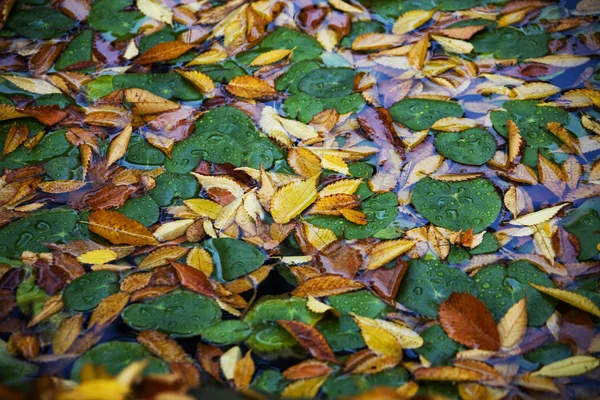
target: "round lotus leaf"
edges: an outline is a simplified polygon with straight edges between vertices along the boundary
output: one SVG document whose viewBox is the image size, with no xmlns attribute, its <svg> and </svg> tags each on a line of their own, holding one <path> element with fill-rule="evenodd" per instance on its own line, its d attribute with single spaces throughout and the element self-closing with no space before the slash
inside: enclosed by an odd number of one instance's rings
<svg viewBox="0 0 600 400">
<path fill-rule="evenodd" d="M 38 39 L 51 39 L 63 35 L 75 26 L 75 21 L 57 10 L 49 7 L 35 7 L 33 8 L 24 8 L 17 10 L 10 14 L 10 17 L 7 22 L 7 26 L 23 36 Z"/>
<path fill-rule="evenodd" d="M 52 159 L 45 163 L 44 168 L 48 176 L 53 180 L 67 180 L 80 178 L 81 174 L 81 166 L 79 157 L 71 156 L 60 156 Z"/>
<path fill-rule="evenodd" d="M 252 331 L 251 327 L 246 322 L 239 320 L 223 320 L 202 330 L 202 338 L 217 345 L 230 345 L 240 343 L 248 337 Z"/>
<path fill-rule="evenodd" d="M 542 326 L 553 311 L 557 301 L 545 295 L 528 285 L 532 283 L 548 287 L 554 287 L 552 281 L 542 272 L 538 268 L 527 262 L 520 261 L 512 263 L 509 267 L 499 266 L 487 266 L 478 271 L 473 278 L 477 291 L 477 297 L 486 305 L 495 321 L 499 322 L 511 306 L 525 296 L 527 297 L 528 325 L 533 326 Z"/>
<path fill-rule="evenodd" d="M 62 52 L 60 57 L 56 62 L 54 67 L 58 70 L 61 70 L 75 64 L 88 61 L 92 61 L 92 47 L 94 31 L 88 29 L 81 32 L 71 39 L 66 49 Z"/>
<path fill-rule="evenodd" d="M 312 325 L 320 319 L 321 315 L 313 312 L 308 309 L 306 305 L 306 299 L 297 297 L 291 297 L 288 299 L 281 299 L 277 298 L 264 300 L 258 303 L 248 312 L 244 318 L 245 322 L 255 327 L 268 322 L 283 320 L 293 320 Z"/>
<path fill-rule="evenodd" d="M 511 100 L 503 103 L 503 108 L 507 111 L 499 110 L 495 110 L 490 113 L 490 118 L 494 128 L 501 136 L 508 137 L 507 121 L 511 120 L 516 123 L 527 146 L 531 148 L 547 147 L 560 142 L 545 126 L 550 122 L 557 122 L 566 126 L 570 118 L 568 112 L 556 107 L 551 107 L 537 106 L 538 103 L 534 100 Z M 537 151 L 534 152 L 537 160 Z"/>
<path fill-rule="evenodd" d="M 365 348 L 365 344 L 360 329 L 351 316 L 347 315 L 339 318 L 335 317 L 330 317 L 322 320 L 317 323 L 316 328 L 318 330 L 323 334 L 331 348 L 335 351 L 348 351 Z"/>
<path fill-rule="evenodd" d="M 178 99 L 184 101 L 193 101 L 202 100 L 203 96 L 200 92 L 196 90 L 194 86 L 186 80 L 179 74 L 174 71 L 169 73 L 155 73 L 151 74 L 137 73 L 122 74 L 114 76 L 112 82 L 114 90 L 129 88 L 139 88 L 149 91 L 158 96 L 168 99 Z"/>
<path fill-rule="evenodd" d="M 499 242 L 495 235 L 489 232 L 486 232 L 483 237 L 482 242 L 478 246 L 468 252 L 472 255 L 475 255 L 493 253 L 497 251 L 500 247 Z"/>
<path fill-rule="evenodd" d="M 406 307 L 425 316 L 434 318 L 437 317 L 440 304 L 449 297 L 452 292 L 459 292 L 475 294 L 475 290 L 472 279 L 459 269 L 450 266 L 437 260 L 424 260 L 418 259 L 409 261 L 407 270 L 401 282 L 396 300 Z"/>
<path fill-rule="evenodd" d="M 244 241 L 230 238 L 220 238 L 216 239 L 211 239 L 203 242 L 203 247 L 211 253 L 215 266 L 213 276 L 222 281 L 231 281 L 248 274 L 262 266 L 266 260 L 266 256 L 256 247 Z"/>
<path fill-rule="evenodd" d="M 216 163 L 228 163 L 237 166 L 241 166 L 243 157 L 243 149 L 231 138 L 225 134 L 216 131 L 207 134 L 199 135 L 193 135 L 175 144 L 172 150 L 172 158 L 165 161 L 166 169 L 170 172 L 180 174 L 191 172 L 198 164 L 200 160 L 204 160 Z"/>
<path fill-rule="evenodd" d="M 128 163 L 145 166 L 155 166 L 163 164 L 166 156 L 160 150 L 149 143 L 140 135 L 133 135 L 130 140 L 125 159 Z"/>
<path fill-rule="evenodd" d="M 27 165 L 36 165 L 41 162 L 45 162 L 55 157 L 68 154 L 73 147 L 65 137 L 66 131 L 62 129 L 46 134 L 37 145 L 30 150 L 22 146 L 3 157 L 0 161 L 0 171 L 6 168 L 15 169 L 23 167 Z M 3 146 L 5 137 L 0 137 L 0 141 Z"/>
<path fill-rule="evenodd" d="M 226 83 L 235 77 L 240 76 L 247 75 L 245 71 L 238 65 L 232 60 L 227 60 L 220 64 L 212 64 L 199 66 L 197 70 L 207 75 L 214 81 L 220 83 Z"/>
<path fill-rule="evenodd" d="M 423 338 L 424 346 L 414 350 L 426 359 L 434 366 L 444 365 L 453 359 L 454 355 L 458 352 L 460 345 L 449 337 L 440 325 L 433 325 L 420 333 L 420 336 Z"/>
<path fill-rule="evenodd" d="M 461 230 L 466 231 L 472 228 L 477 233 L 491 225 L 497 218 L 502 208 L 502 200 L 495 187 L 489 180 L 482 178 L 456 182 L 445 182 L 426 177 L 415 185 L 412 196 L 412 202 L 416 210 L 425 218 L 434 224 L 441 227 L 455 231 Z"/>
<path fill-rule="evenodd" d="M 114 210 L 119 212 L 128 218 L 135 220 L 148 227 L 157 222 L 160 215 L 160 209 L 157 203 L 153 200 L 151 196 L 148 195 L 128 200 L 124 205 Z"/>
<path fill-rule="evenodd" d="M 283 104 L 283 108 L 289 118 L 296 119 L 304 123 L 309 123 L 315 115 L 324 110 L 323 102 L 318 98 L 309 94 L 300 92 L 301 93 L 294 94 L 286 99 Z"/>
<path fill-rule="evenodd" d="M 324 109 L 328 109 L 335 108 L 339 114 L 344 114 L 346 113 L 359 111 L 366 103 L 363 97 L 358 93 L 353 93 L 348 95 L 326 98 L 321 98 L 323 105 Z"/>
<path fill-rule="evenodd" d="M 17 220 L 1 228 L 0 229 L 0 256 L 7 257 L 20 257 L 24 251 L 41 252 L 45 252 L 49 250 L 44 243 L 64 243 L 76 229 L 77 219 L 77 214 L 72 210 L 58 209 L 54 209 L 49 211 L 40 211 L 28 217 Z"/>
<path fill-rule="evenodd" d="M 248 64 L 260 54 L 271 50 L 282 49 L 294 50 L 291 57 L 291 62 L 299 62 L 305 60 L 315 59 L 322 53 L 323 49 L 317 40 L 313 37 L 297 30 L 284 27 L 279 27 L 263 39 L 258 46 L 248 51 L 242 53 L 236 56 L 237 60 L 243 64 Z"/>
<path fill-rule="evenodd" d="M 594 209 L 590 209 L 584 212 L 577 212 L 577 215 L 566 223 L 564 227 L 568 232 L 576 236 L 579 241 L 580 247 L 580 252 L 577 259 L 584 260 L 588 260 L 598 256 L 598 247 L 600 244 L 600 214 Z"/>
<path fill-rule="evenodd" d="M 367 290 L 361 290 L 353 292 L 327 297 L 330 305 L 340 312 L 342 315 L 346 315 L 351 312 L 358 315 L 370 318 L 376 318 L 389 308 L 384 302 Z"/>
<path fill-rule="evenodd" d="M 307 217 L 307 221 L 318 226 L 330 229 L 339 237 L 343 234 L 346 239 L 360 239 L 367 238 L 386 227 L 395 220 L 398 213 L 398 204 L 396 195 L 392 192 L 377 195 L 369 198 L 362 203 L 360 210 L 366 214 L 368 223 L 365 225 L 357 225 L 341 217 L 325 216 Z"/>
<path fill-rule="evenodd" d="M 548 43 L 550 36 L 548 33 L 541 31 L 534 32 L 527 34 L 521 29 L 510 27 L 505 27 L 498 29 L 487 29 L 475 35 L 470 41 L 474 48 L 474 53 L 491 53 L 495 58 L 504 59 L 509 59 L 516 58 L 520 59 L 541 57 L 547 54 L 548 50 Z"/>
<path fill-rule="evenodd" d="M 146 360 L 148 363 L 143 371 L 143 375 L 161 374 L 165 374 L 169 373 L 169 368 L 166 362 L 156 357 L 142 345 L 136 342 L 110 341 L 91 348 L 79 357 L 74 364 L 71 373 L 71 380 L 79 381 L 81 369 L 87 364 L 102 367 L 112 376 L 118 375 L 125 367 L 129 366 L 132 362 Z"/>
<path fill-rule="evenodd" d="M 301 80 L 298 86 L 299 90 L 308 94 L 318 97 L 324 97 L 328 98 L 348 95 L 353 92 L 355 71 L 348 68 L 319 68 L 307 73 Z"/>
<path fill-rule="evenodd" d="M 464 111 L 460 104 L 451 101 L 447 101 L 426 99 L 414 99 L 408 98 L 395 103 L 389 110 L 391 115 L 394 120 L 404 125 L 410 129 L 417 131 L 428 129 L 437 121 L 443 118 L 450 117 L 462 117 Z"/>
<path fill-rule="evenodd" d="M 65 287 L 63 295 L 64 306 L 75 311 L 84 312 L 94 309 L 100 302 L 104 298 L 119 292 L 119 276 L 116 272 L 104 270 L 102 271 L 95 271 L 89 272 L 77 278 L 71 282 Z"/>
<path fill-rule="evenodd" d="M 496 141 L 492 135 L 486 130 L 479 128 L 473 128 L 458 132 L 438 132 L 435 137 L 435 146 L 438 153 L 451 160 L 466 165 L 483 165 L 493 157 L 496 151 Z"/>
<path fill-rule="evenodd" d="M 279 398 L 281 393 L 285 387 L 288 383 L 287 379 L 283 377 L 282 373 L 277 370 L 273 369 L 266 369 L 258 374 L 254 380 L 251 385 L 252 390 L 267 394 L 273 398 Z"/>
<path fill-rule="evenodd" d="M 242 111 L 236 108 L 225 106 L 212 109 L 201 116 L 196 123 L 195 134 L 202 133 L 211 133 L 215 131 L 223 133 L 242 146 L 243 146 L 259 138 L 258 133 L 251 119 Z"/>
<path fill-rule="evenodd" d="M 254 329 L 249 337 L 245 341 L 246 345 L 254 351 L 259 353 L 276 355 L 281 357 L 293 355 L 296 351 L 298 346 L 297 340 L 284 329 L 275 323 L 271 323 L 263 324 L 259 327 Z"/>
<path fill-rule="evenodd" d="M 298 87 L 300 82 L 307 74 L 320 68 L 321 67 L 319 63 L 313 60 L 306 60 L 291 65 L 284 74 L 281 75 L 276 81 L 275 88 L 279 91 L 283 91 L 288 90 L 290 94 L 295 94 L 299 92 L 299 88 Z"/>
<path fill-rule="evenodd" d="M 122 320 L 133 329 L 140 331 L 145 330 L 157 330 L 178 337 L 190 337 L 200 335 L 204 328 L 217 322 L 221 317 L 221 310 L 215 301 L 207 297 L 193 292 L 176 290 L 160 297 L 149 300 L 145 302 L 132 304 L 126 307 L 122 313 Z"/>
<path fill-rule="evenodd" d="M 523 358 L 528 361 L 536 364 L 536 369 L 543 366 L 559 361 L 572 356 L 573 354 L 572 350 L 568 344 L 562 343 L 551 343 L 530 351 L 524 354 Z"/>
<path fill-rule="evenodd" d="M 243 158 L 242 165 L 252 168 L 259 169 L 262 167 L 267 170 L 272 168 L 278 160 L 282 160 L 284 157 L 284 152 L 273 142 L 270 139 L 262 137 L 248 144 L 245 149 L 244 160 Z"/>
<path fill-rule="evenodd" d="M 150 195 L 159 206 L 163 207 L 170 206 L 177 198 L 184 199 L 188 199 L 196 196 L 199 190 L 199 184 L 197 179 L 190 174 L 185 175 L 166 172 L 155 178 L 156 182 L 156 186 L 149 192 Z"/>
<path fill-rule="evenodd" d="M 327 378 L 322 388 L 328 399 L 335 399 L 344 397 L 355 396 L 368 391 L 376 387 L 385 387 L 396 388 L 401 386 L 408 381 L 408 373 L 404 368 L 396 367 L 374 374 L 351 374 L 333 375 Z"/>
<path fill-rule="evenodd" d="M 138 11 L 121 11 L 125 8 L 132 6 L 134 0 L 97 0 L 93 2 L 88 18 L 89 25 L 95 29 L 102 31 L 109 32 L 119 38 L 124 38 L 132 35 L 135 27 L 139 20 L 145 15 Z"/>
</svg>

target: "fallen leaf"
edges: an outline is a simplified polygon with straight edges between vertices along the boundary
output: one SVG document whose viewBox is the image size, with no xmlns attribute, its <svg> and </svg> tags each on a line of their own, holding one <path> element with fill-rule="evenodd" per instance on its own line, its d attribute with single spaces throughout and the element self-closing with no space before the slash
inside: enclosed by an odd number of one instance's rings
<svg viewBox="0 0 600 400">
<path fill-rule="evenodd" d="M 33 93 L 45 95 L 46 94 L 63 94 L 60 90 L 53 85 L 41 79 L 31 78 L 20 76 L 0 75 L 0 76 L 14 85 L 23 90 Z"/>
<path fill-rule="evenodd" d="M 600 360 L 592 356 L 581 355 L 577 355 L 560 360 L 546 365 L 539 370 L 532 373 L 531 376 L 560 377 L 566 377 L 582 375 L 597 368 L 600 364 Z"/>
<path fill-rule="evenodd" d="M 500 337 L 500 342 L 503 349 L 510 349 L 520 344 L 525 334 L 527 327 L 527 319 L 526 298 L 524 297 L 509 308 L 498 324 L 498 330 Z"/>
<path fill-rule="evenodd" d="M 366 269 L 371 270 L 376 269 L 384 265 L 403 254 L 415 246 L 416 242 L 409 240 L 399 239 L 397 240 L 383 241 L 378 243 L 369 249 L 368 252 L 369 257 L 368 259 Z"/>
<path fill-rule="evenodd" d="M 235 77 L 229 81 L 229 82 L 224 88 L 229 92 L 235 96 L 248 99 L 266 99 L 277 96 L 278 92 L 273 87 L 263 80 L 257 77 L 244 75 Z"/>
<path fill-rule="evenodd" d="M 184 219 L 182 220 L 178 220 L 165 223 L 161 225 L 154 231 L 153 235 L 159 242 L 163 242 L 175 239 L 181 236 L 185 235 L 186 231 L 195 221 L 191 219 Z"/>
<path fill-rule="evenodd" d="M 177 40 L 159 43 L 149 49 L 140 55 L 135 61 L 139 64 L 143 65 L 150 64 L 157 62 L 172 60 L 184 54 L 196 46 L 195 44 L 189 44 Z M 147 1 L 149 0 L 142 0 Z"/>
<path fill-rule="evenodd" d="M 297 380 L 287 385 L 283 390 L 280 397 L 284 398 L 307 399 L 316 397 L 321 387 L 325 382 L 328 376 L 327 375 L 317 377 Z"/>
<path fill-rule="evenodd" d="M 355 291 L 365 287 L 362 283 L 337 275 L 321 275 L 310 278 L 295 289 L 292 293 L 295 296 L 302 297 L 306 297 L 310 295 L 314 297 L 323 297 Z"/>
<path fill-rule="evenodd" d="M 84 264 L 105 264 L 115 260 L 119 257 L 116 252 L 110 249 L 97 249 L 84 253 L 77 257 L 78 261 Z"/>
<path fill-rule="evenodd" d="M 157 245 L 158 242 L 148 229 L 138 222 L 130 219 L 117 212 L 113 211 L 102 210 L 93 212 L 89 215 L 89 227 L 91 231 L 107 239 L 114 244 L 145 245 Z"/>
<path fill-rule="evenodd" d="M 97 325 L 105 325 L 109 324 L 117 318 L 128 303 L 131 294 L 124 292 L 119 292 L 103 298 L 92 314 L 88 325 L 88 329 Z"/>
<path fill-rule="evenodd" d="M 220 358 L 220 364 L 221 370 L 226 379 L 229 380 L 233 379 L 235 375 L 235 371 L 237 363 L 242 359 L 242 354 L 241 350 L 238 345 L 231 348 L 223 354 Z"/>
<path fill-rule="evenodd" d="M 416 29 L 431 19 L 436 10 L 432 9 L 433 10 L 413 10 L 405 12 L 401 15 L 397 19 L 392 28 L 392 33 L 399 35 L 407 33 Z"/>
<path fill-rule="evenodd" d="M 178 262 L 172 261 L 170 263 L 175 270 L 182 285 L 193 291 L 209 297 L 215 297 L 216 293 L 206 274 L 200 270 Z"/>
<path fill-rule="evenodd" d="M 319 176 L 315 175 L 307 180 L 291 183 L 277 190 L 270 203 L 270 211 L 275 222 L 283 224 L 287 223 L 301 213 L 316 200 L 318 196 L 316 186 Z"/>
<path fill-rule="evenodd" d="M 600 317 L 600 308 L 597 307 L 596 304 L 583 295 L 573 292 L 556 288 L 550 288 L 530 283 L 530 285 L 539 291 L 543 293 L 558 299 L 564 302 L 582 310 L 598 317 Z"/>
<path fill-rule="evenodd" d="M 570 203 L 561 203 L 561 204 L 530 213 L 509 221 L 509 223 L 514 225 L 533 226 L 544 222 L 549 220 L 555 216 L 559 211 Z"/>
<path fill-rule="evenodd" d="M 16 150 L 19 146 L 27 140 L 29 132 L 27 126 L 14 123 L 9 130 L 5 140 L 2 155 L 5 156 L 11 153 Z"/>
<path fill-rule="evenodd" d="M 235 365 L 234 370 L 234 374 L 233 379 L 236 390 L 244 391 L 248 389 L 252 380 L 255 370 L 255 365 L 252 359 L 251 354 L 251 350 L 249 350 L 244 357 L 239 360 Z"/>
<path fill-rule="evenodd" d="M 174 14 L 170 7 L 166 6 L 159 0 L 136 0 L 136 6 L 144 15 L 157 21 L 167 23 L 165 24 L 173 25 L 173 18 Z"/>
<path fill-rule="evenodd" d="M 191 71 L 175 70 L 182 76 L 191 83 L 204 94 L 209 94 L 213 92 L 216 88 L 214 83 L 212 79 L 207 75 L 199 71 Z"/>
<path fill-rule="evenodd" d="M 315 328 L 303 322 L 290 320 L 278 320 L 277 323 L 295 338 L 302 347 L 318 360 L 337 363 L 336 357 L 324 336 Z"/>
<path fill-rule="evenodd" d="M 275 50 L 271 50 L 260 54 L 250 62 L 250 66 L 263 66 L 275 63 L 289 56 L 292 52 L 292 50 L 284 49 L 277 49 Z"/>
<path fill-rule="evenodd" d="M 78 337 L 82 330 L 83 318 L 83 314 L 77 314 L 63 320 L 53 335 L 51 344 L 52 346 L 52 352 L 55 354 L 66 354 L 70 348 Z"/>
</svg>

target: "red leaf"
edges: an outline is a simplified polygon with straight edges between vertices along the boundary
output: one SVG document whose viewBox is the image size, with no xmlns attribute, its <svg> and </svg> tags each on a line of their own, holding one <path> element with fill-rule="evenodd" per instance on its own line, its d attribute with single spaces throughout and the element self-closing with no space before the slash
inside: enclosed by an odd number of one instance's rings
<svg viewBox="0 0 600 400">
<path fill-rule="evenodd" d="M 215 297 L 216 293 L 211 283 L 203 272 L 187 265 L 173 261 L 171 261 L 171 264 L 176 271 L 182 285 L 196 292 L 209 297 Z"/>
</svg>

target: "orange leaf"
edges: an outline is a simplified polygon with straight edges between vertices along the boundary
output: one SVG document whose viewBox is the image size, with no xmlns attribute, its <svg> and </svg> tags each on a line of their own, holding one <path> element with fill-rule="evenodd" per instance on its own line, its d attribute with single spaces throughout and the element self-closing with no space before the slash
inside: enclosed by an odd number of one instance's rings
<svg viewBox="0 0 600 400">
<path fill-rule="evenodd" d="M 169 262 L 175 270 L 182 285 L 200 294 L 211 297 L 215 297 L 216 293 L 211 283 L 203 272 L 197 269 L 181 263 L 173 261 Z"/>
<path fill-rule="evenodd" d="M 132 125 L 127 125 L 117 136 L 113 138 L 111 142 L 107 151 L 107 166 L 110 166 L 124 156 L 127 150 L 131 136 L 132 132 Z"/>
<path fill-rule="evenodd" d="M 176 40 L 157 44 L 145 52 L 136 59 L 137 63 L 142 65 L 162 61 L 172 60 L 182 55 L 197 45 L 193 44 L 189 44 Z"/>
<path fill-rule="evenodd" d="M 292 293 L 295 296 L 302 297 L 306 297 L 310 295 L 314 297 L 322 297 L 345 293 L 355 291 L 364 288 L 362 283 L 337 275 L 319 275 L 309 279 L 295 289 Z"/>
<path fill-rule="evenodd" d="M 130 294 L 125 292 L 119 292 L 102 299 L 102 300 L 92 314 L 90 320 L 88 328 L 90 328 L 96 325 L 105 325 L 109 324 L 116 319 L 127 304 L 129 300 Z"/>
<path fill-rule="evenodd" d="M 469 294 L 465 293 L 452 293 L 449 298 L 442 303 L 439 311 L 440 323 L 450 338 L 468 347 L 496 351 L 500 348 L 500 337 L 495 323 L 488 309 L 480 300 Z"/>
<path fill-rule="evenodd" d="M 183 348 L 173 339 L 169 338 L 169 336 L 163 333 L 155 331 L 146 330 L 139 333 L 137 337 L 137 341 L 144 345 L 149 351 L 168 362 L 172 363 L 184 361 L 188 361 L 189 357 Z"/>
<path fill-rule="evenodd" d="M 285 378 L 289 380 L 307 379 L 321 376 L 331 374 L 332 369 L 324 362 L 313 359 L 309 359 L 299 363 L 287 369 L 282 373 Z"/>
<path fill-rule="evenodd" d="M 293 336 L 305 350 L 306 350 L 314 357 L 320 360 L 335 363 L 337 363 L 336 357 L 324 336 L 317 329 L 312 326 L 302 322 L 290 320 L 280 320 L 276 322 Z"/>
<path fill-rule="evenodd" d="M 89 216 L 89 229 L 93 232 L 107 239 L 114 244 L 145 245 L 158 245 L 158 242 L 148 229 L 138 222 L 130 219 L 119 213 L 114 211 L 101 210 L 101 211 L 92 212 Z"/>
<path fill-rule="evenodd" d="M 244 357 L 235 364 L 233 381 L 235 386 L 237 390 L 243 391 L 249 388 L 253 376 L 255 371 L 255 365 L 251 357 L 251 350 L 246 353 Z"/>
<path fill-rule="evenodd" d="M 238 76 L 231 80 L 226 87 L 227 91 L 236 96 L 249 99 L 260 99 L 275 97 L 278 93 L 271 85 L 259 78 L 252 76 Z"/>
<path fill-rule="evenodd" d="M 10 129 L 7 135 L 5 140 L 4 147 L 2 155 L 4 156 L 14 151 L 27 139 L 28 135 L 28 128 L 24 125 L 14 123 Z"/>
</svg>

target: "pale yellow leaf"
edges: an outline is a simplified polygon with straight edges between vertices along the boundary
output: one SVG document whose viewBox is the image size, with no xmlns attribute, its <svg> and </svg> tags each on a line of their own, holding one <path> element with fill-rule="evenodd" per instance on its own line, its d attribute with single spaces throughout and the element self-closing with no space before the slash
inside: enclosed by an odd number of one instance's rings
<svg viewBox="0 0 600 400">
<path fill-rule="evenodd" d="M 597 368 L 600 364 L 600 360 L 592 356 L 578 355 L 558 361 L 552 363 L 545 366 L 539 370 L 532 373 L 531 376 L 562 377 L 566 377 L 582 375 Z"/>
<path fill-rule="evenodd" d="M 367 51 L 384 49 L 400 45 L 407 39 L 401 35 L 396 35 L 380 33 L 366 33 L 359 36 L 353 41 L 352 46 L 352 50 L 361 51 Z"/>
<path fill-rule="evenodd" d="M 270 208 L 271 213 L 275 222 L 285 224 L 297 216 L 315 201 L 318 195 L 316 185 L 319 175 L 315 176 L 304 181 L 296 182 L 287 185 L 279 189 L 271 199 Z"/>
<path fill-rule="evenodd" d="M 259 54 L 258 56 L 251 61 L 250 66 L 262 66 L 278 62 L 291 54 L 293 50 L 283 49 L 276 49 Z"/>
<path fill-rule="evenodd" d="M 134 58 L 139 55 L 139 50 L 135 42 L 133 39 L 129 41 L 128 45 L 127 45 L 123 54 L 123 58 L 130 60 Z"/>
<path fill-rule="evenodd" d="M 328 0 L 329 4 L 334 8 L 344 12 L 353 13 L 363 13 L 363 9 L 360 8 L 351 4 L 345 2 L 341 0 Z"/>
<path fill-rule="evenodd" d="M 337 237 L 334 232 L 329 229 L 316 226 L 305 221 L 303 221 L 304 232 L 309 243 L 313 246 L 320 251 L 322 250 L 337 239 Z"/>
<path fill-rule="evenodd" d="M 313 139 L 319 136 L 315 128 L 311 126 L 295 120 L 287 119 L 278 115 L 274 117 L 282 126 L 286 130 L 288 134 L 298 139 L 303 140 Z"/>
<path fill-rule="evenodd" d="M 107 151 L 107 166 L 111 165 L 124 156 L 127 151 L 132 132 L 132 126 L 129 124 L 115 137 L 112 140 Z"/>
<path fill-rule="evenodd" d="M 332 29 L 328 28 L 324 28 L 319 30 L 316 35 L 317 40 L 326 51 L 331 52 L 333 51 L 338 42 L 338 37 L 336 32 Z"/>
<path fill-rule="evenodd" d="M 242 354 L 241 350 L 239 346 L 235 346 L 230 349 L 223 354 L 220 358 L 220 364 L 221 370 L 226 379 L 229 380 L 233 379 L 235 372 L 235 367 L 238 361 L 242 358 Z"/>
<path fill-rule="evenodd" d="M 580 66 L 588 62 L 591 58 L 584 56 L 579 56 L 571 54 L 552 54 L 542 57 L 525 59 L 524 62 L 529 62 L 538 63 L 560 67 L 575 67 Z"/>
<path fill-rule="evenodd" d="M 184 219 L 168 222 L 163 224 L 157 229 L 153 233 L 154 237 L 160 242 L 163 242 L 175 239 L 185 234 L 188 227 L 194 223 L 194 220 L 190 219 Z"/>
<path fill-rule="evenodd" d="M 474 47 L 471 43 L 459 39 L 455 39 L 433 34 L 432 33 L 431 38 L 437 42 L 443 47 L 445 51 L 452 53 L 462 54 L 466 54 L 471 53 Z"/>
<path fill-rule="evenodd" d="M 203 175 L 193 172 L 192 171 L 192 175 L 194 175 L 205 190 L 209 190 L 215 188 L 226 190 L 232 194 L 236 198 L 242 197 L 244 194 L 244 190 L 241 185 L 232 179 L 222 176 L 215 176 Z"/>
<path fill-rule="evenodd" d="M 392 32 L 395 34 L 400 35 L 414 30 L 422 25 L 426 22 L 431 19 L 436 10 L 432 9 L 433 10 L 414 10 L 406 12 L 399 16 L 392 28 Z"/>
<path fill-rule="evenodd" d="M 409 250 L 417 243 L 411 240 L 398 239 L 396 240 L 391 240 L 379 242 L 368 250 L 369 257 L 366 268 L 369 270 L 376 269 L 391 261 Z"/>
<path fill-rule="evenodd" d="M 525 334 L 527 327 L 527 317 L 526 298 L 524 297 L 509 308 L 498 324 L 498 330 L 500 337 L 501 346 L 506 349 L 510 349 L 519 344 L 522 340 Z"/>
<path fill-rule="evenodd" d="M 550 288 L 530 283 L 531 286 L 535 288 L 539 291 L 546 294 L 556 298 L 562 301 L 580 309 L 598 317 L 600 317 L 600 309 L 590 300 L 586 297 L 580 294 L 573 292 L 565 290 L 554 288 Z"/>
<path fill-rule="evenodd" d="M 0 76 L 14 85 L 21 89 L 32 93 L 41 94 L 61 94 L 62 92 L 57 88 L 51 84 L 41 79 L 24 77 L 20 76 L 0 75 Z"/>
<path fill-rule="evenodd" d="M 159 0 L 136 0 L 136 4 L 138 8 L 142 13 L 148 17 L 157 21 L 166 23 L 173 26 L 173 11 L 169 7 L 165 5 Z"/>
<path fill-rule="evenodd" d="M 328 311 L 334 309 L 329 305 L 328 305 L 316 299 L 316 298 L 312 296 L 308 296 L 306 304 L 307 308 L 314 313 L 323 314 Z"/>
<path fill-rule="evenodd" d="M 442 131 L 447 132 L 460 132 L 464 130 L 472 128 L 478 125 L 475 120 L 467 118 L 446 117 L 440 119 L 434 123 L 431 127 L 433 129 Z"/>
<path fill-rule="evenodd" d="M 550 207 L 527 214 L 512 220 L 509 223 L 516 225 L 533 226 L 547 221 L 552 218 L 563 208 L 570 203 L 562 203 L 552 207 Z"/>
<path fill-rule="evenodd" d="M 334 171 L 346 175 L 350 175 L 349 167 L 343 158 L 335 155 L 330 154 L 326 154 L 321 157 L 321 164 L 322 168 Z"/>
<path fill-rule="evenodd" d="M 323 197 L 336 194 L 346 194 L 350 195 L 354 194 L 362 182 L 362 179 L 341 179 L 325 186 L 321 189 L 319 193 L 319 197 Z"/>
<path fill-rule="evenodd" d="M 543 82 L 530 82 L 517 87 L 513 88 L 510 93 L 510 97 L 514 99 L 524 100 L 529 99 L 540 99 L 548 97 L 553 95 L 559 92 L 560 88 L 549 83 Z"/>
<path fill-rule="evenodd" d="M 223 206 L 211 200 L 199 198 L 194 199 L 190 199 L 184 200 L 184 204 L 191 210 L 195 213 L 203 217 L 206 217 L 212 220 L 216 219 L 222 210 Z"/>
<path fill-rule="evenodd" d="M 119 257 L 116 252 L 110 249 L 97 249 L 82 254 L 76 259 L 80 262 L 86 264 L 105 264 L 115 260 Z"/>
</svg>

